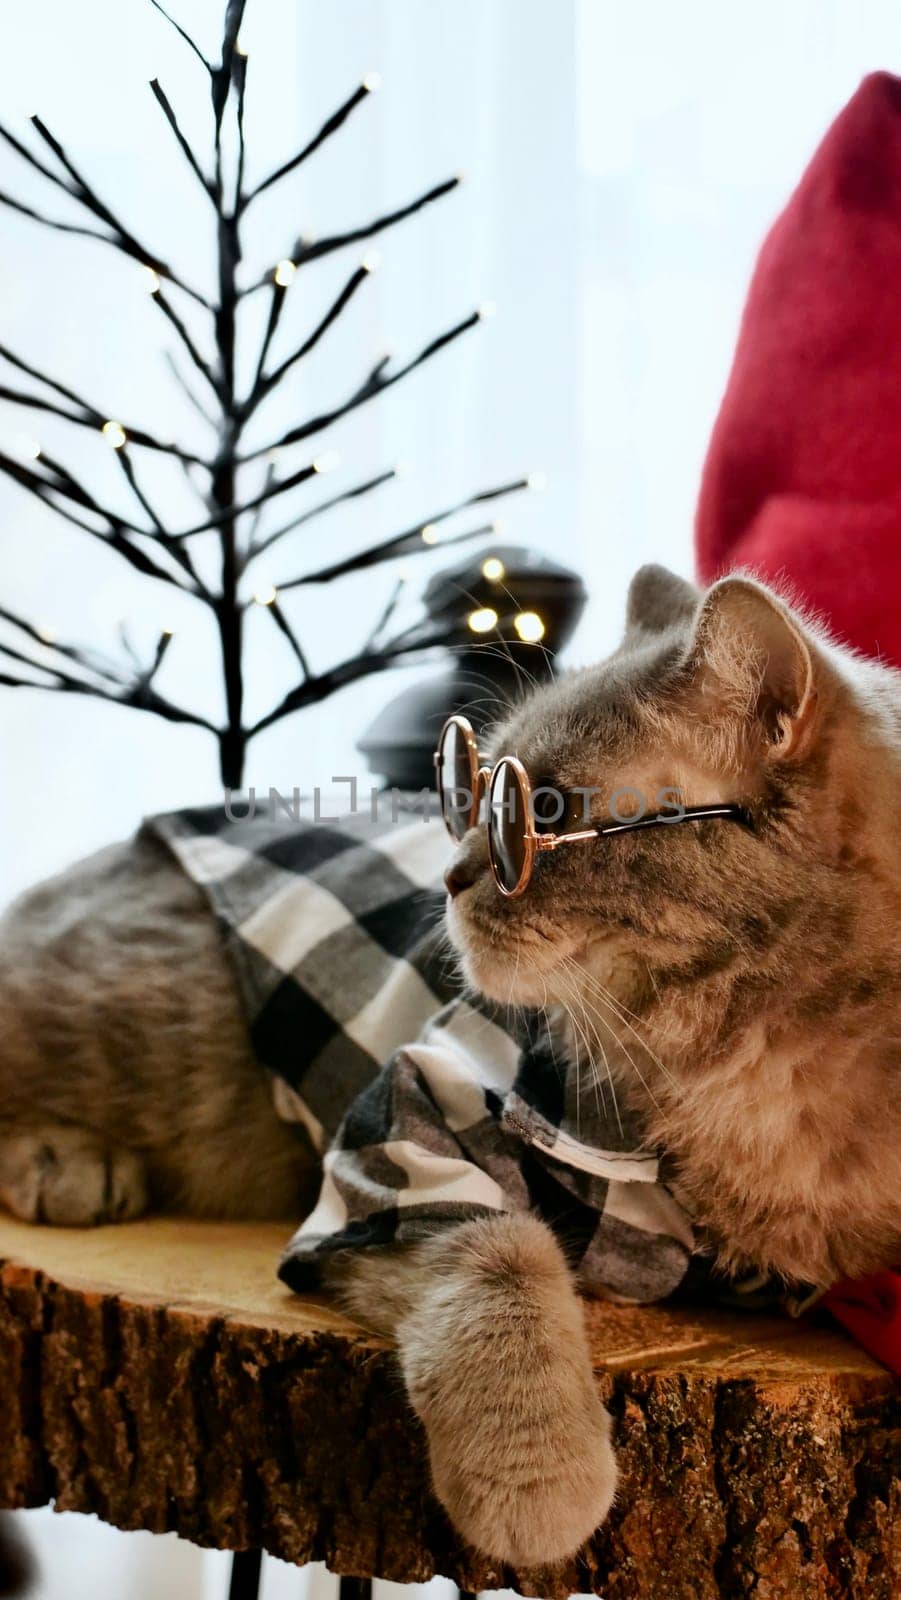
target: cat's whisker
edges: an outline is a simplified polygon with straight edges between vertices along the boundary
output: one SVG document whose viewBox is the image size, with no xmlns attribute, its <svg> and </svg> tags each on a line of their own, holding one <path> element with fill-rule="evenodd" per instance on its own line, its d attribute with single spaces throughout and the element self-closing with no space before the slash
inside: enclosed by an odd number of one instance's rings
<svg viewBox="0 0 901 1600">
<path fill-rule="evenodd" d="M 603 1061 L 611 1091 L 614 1107 L 621 1136 L 623 1135 L 623 1127 L 613 1078 L 608 1057 L 598 1030 L 591 1022 L 583 997 L 573 984 L 567 986 L 570 991 L 567 998 L 578 1002 L 582 1015 L 584 1028 L 593 1040 Z M 603 1094 L 603 1086 L 598 1075 L 595 1054 L 586 1040 L 586 1049 L 592 1069 L 592 1078 L 599 1118 L 606 1121 L 606 1098 Z M 582 1032 L 568 1003 L 565 1008 L 575 1029 Z M 577 1098 L 581 1099 L 581 1091 L 577 1079 Z"/>
<path fill-rule="evenodd" d="M 613 1026 L 609 1019 L 595 1012 L 596 1020 L 604 1025 L 625 1056 L 642 1086 L 657 1110 L 663 1114 L 663 1108 L 650 1087 L 648 1082 L 622 1038 Z"/>
<path fill-rule="evenodd" d="M 672 1088 L 678 1089 L 678 1085 L 673 1075 L 647 1041 L 632 1024 L 618 1001 L 598 980 L 570 958 L 564 958 L 569 966 L 579 973 L 588 990 L 595 998 L 608 1005 L 621 1022 L 627 1027 L 642 1048 L 648 1055 L 665 1077 Z"/>
</svg>

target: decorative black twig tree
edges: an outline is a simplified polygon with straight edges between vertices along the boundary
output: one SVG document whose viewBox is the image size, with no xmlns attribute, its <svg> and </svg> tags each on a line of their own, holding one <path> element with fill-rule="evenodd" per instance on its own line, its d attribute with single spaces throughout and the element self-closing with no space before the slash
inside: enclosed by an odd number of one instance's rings
<svg viewBox="0 0 901 1600">
<path fill-rule="evenodd" d="M 212 105 L 211 172 L 190 146 L 161 84 L 154 78 L 149 86 L 212 212 L 216 227 L 218 282 L 211 297 L 189 283 L 112 211 L 40 116 L 29 119 L 52 162 L 0 125 L 0 137 L 48 183 L 78 203 L 85 219 L 77 223 L 51 217 L 0 190 L 0 203 L 52 229 L 101 241 L 145 267 L 148 289 L 209 395 L 200 402 L 170 356 L 173 375 L 216 432 L 208 457 L 163 440 L 131 419 L 117 419 L 0 344 L 0 357 L 15 374 L 0 387 L 0 398 L 102 434 L 114 451 L 136 509 L 128 516 L 101 502 L 69 467 L 36 446 L 24 462 L 0 451 L 0 470 L 68 523 L 99 540 L 146 577 L 173 586 L 213 611 L 220 643 L 226 708 L 222 727 L 162 696 L 153 683 L 172 638 L 164 631 L 150 660 L 142 662 L 124 639 L 128 660 L 111 661 L 85 646 L 49 640 L 26 619 L 0 607 L 15 643 L 0 643 L 0 684 L 93 696 L 205 728 L 218 739 L 222 780 L 227 787 L 240 786 L 248 743 L 257 733 L 350 682 L 441 642 L 447 635 L 427 621 L 390 634 L 400 585 L 359 650 L 326 670 L 316 673 L 279 602 L 280 591 L 328 582 L 355 571 L 432 547 L 438 522 L 529 484 L 528 478 L 474 494 L 341 561 L 299 574 L 257 596 L 292 647 L 300 678 L 264 716 L 249 725 L 244 718 L 244 619 L 248 603 L 241 584 L 251 564 L 294 531 L 339 504 L 369 493 L 395 475 L 390 469 L 303 510 L 289 509 L 281 525 L 261 533 L 260 516 L 275 500 L 316 480 L 330 463 L 320 455 L 286 472 L 280 467 L 285 453 L 395 385 L 480 321 L 479 310 L 465 317 L 399 366 L 382 358 L 341 404 L 302 420 L 260 448 L 243 448 L 244 428 L 268 396 L 320 341 L 366 280 L 375 263 L 368 257 L 351 272 L 323 317 L 300 346 L 272 365 L 269 353 L 291 282 L 305 263 L 376 235 L 448 194 L 460 180 L 447 179 L 401 207 L 345 232 L 295 244 L 262 279 L 241 289 L 237 277 L 244 221 L 257 198 L 311 157 L 378 85 L 365 79 L 301 150 L 252 188 L 245 186 L 245 89 L 248 63 L 238 37 L 246 0 L 227 0 L 220 61 L 216 66 L 157 0 L 151 0 L 202 64 L 209 77 Z M 204 512 L 190 527 L 169 528 L 138 475 L 137 452 L 177 459 L 202 493 Z M 268 315 L 250 387 L 240 394 L 236 381 L 236 343 L 241 308 L 256 293 L 268 296 Z M 202 534 L 214 534 L 220 555 L 216 583 L 208 582 L 197 565 L 191 542 Z M 267 462 L 262 489 L 242 494 L 243 465 L 262 458 Z M 208 360 L 192 331 L 191 318 L 209 318 L 216 358 Z M 484 521 L 442 542 L 453 543 L 493 531 Z M 24 377 L 39 385 L 38 391 L 18 387 Z M 235 119 L 230 141 L 225 139 L 227 116 Z"/>
</svg>

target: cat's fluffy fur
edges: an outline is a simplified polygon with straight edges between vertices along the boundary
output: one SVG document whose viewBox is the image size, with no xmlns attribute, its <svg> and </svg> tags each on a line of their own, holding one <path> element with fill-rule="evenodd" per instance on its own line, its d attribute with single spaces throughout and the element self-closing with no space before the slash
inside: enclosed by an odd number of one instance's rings
<svg viewBox="0 0 901 1600">
<path fill-rule="evenodd" d="M 675 784 L 686 802 L 737 801 L 749 809 L 751 828 L 713 821 L 574 847 L 540 859 L 526 896 L 505 902 L 489 880 L 483 830 L 472 830 L 455 856 L 449 928 L 471 982 L 504 1001 L 547 1005 L 606 1089 L 638 1106 L 675 1161 L 680 1184 L 728 1269 L 752 1267 L 820 1285 L 893 1262 L 901 1256 L 901 872 L 901 676 L 842 653 L 751 580 L 727 579 L 704 596 L 659 568 L 644 568 L 632 585 L 624 642 L 607 663 L 540 690 L 496 732 L 495 750 L 518 753 L 536 783 L 598 786 L 595 812 L 625 783 L 650 795 Z M 274 1115 L 264 1078 L 252 1059 L 225 955 L 199 893 L 151 840 L 111 849 L 23 898 L 0 927 L 0 1193 L 15 1212 L 31 1219 L 84 1224 L 134 1214 L 149 1201 L 205 1214 L 295 1216 L 313 1177 L 312 1160 Z M 462 1532 L 485 1552 L 523 1566 L 569 1555 L 608 1511 L 616 1481 L 607 1419 L 596 1398 L 576 1291 L 554 1238 L 535 1216 L 497 1216 L 376 1259 L 364 1253 L 334 1269 L 349 1309 L 396 1340 L 409 1395 L 428 1432 L 435 1487 Z"/>
</svg>

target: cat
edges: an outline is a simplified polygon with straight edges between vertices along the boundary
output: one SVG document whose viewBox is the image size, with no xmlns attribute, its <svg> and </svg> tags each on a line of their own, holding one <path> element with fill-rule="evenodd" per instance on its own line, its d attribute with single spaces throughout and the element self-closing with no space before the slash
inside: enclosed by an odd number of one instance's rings
<svg viewBox="0 0 901 1600">
<path fill-rule="evenodd" d="M 468 983 L 501 1002 L 546 1008 L 600 1082 L 645 1120 L 648 1142 L 668 1151 L 676 1187 L 724 1274 L 764 1273 L 817 1288 L 901 1259 L 901 886 L 896 843 L 901 827 L 901 674 L 843 651 L 774 594 L 743 575 L 723 579 L 704 594 L 661 568 L 644 567 L 632 582 L 623 641 L 608 660 L 536 690 L 494 733 L 494 753 L 517 753 L 536 784 L 596 789 L 591 815 L 602 818 L 613 791 L 678 789 L 685 804 L 740 803 L 748 826 L 709 822 L 608 838 L 540 857 L 526 894 L 504 900 L 489 875 L 484 827 L 467 832 L 448 869 L 448 932 Z M 201 894 L 149 838 L 112 848 L 24 897 L 0 926 L 0 1195 L 19 1217 L 80 1225 L 137 1215 L 150 1201 L 206 1216 L 290 1216 L 309 1202 L 316 1158 L 278 1118 L 248 1045 L 225 956 Z M 609 1419 L 597 1396 L 576 1285 L 555 1237 L 537 1215 L 499 1212 L 410 1245 L 337 1260 L 330 1281 L 353 1315 L 395 1341 L 410 1401 L 426 1428 L 434 1488 L 463 1535 L 485 1554 L 521 1568 L 569 1557 L 607 1515 L 617 1488 Z"/>
</svg>

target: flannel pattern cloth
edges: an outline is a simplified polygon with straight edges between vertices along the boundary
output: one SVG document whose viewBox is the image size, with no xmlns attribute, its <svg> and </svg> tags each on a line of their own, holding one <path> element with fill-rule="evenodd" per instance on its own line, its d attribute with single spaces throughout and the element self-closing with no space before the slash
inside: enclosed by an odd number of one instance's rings
<svg viewBox="0 0 901 1600">
<path fill-rule="evenodd" d="M 272 1078 L 275 1107 L 282 1117 L 301 1124 L 324 1160 L 320 1200 L 288 1244 L 279 1271 L 297 1291 L 316 1286 L 324 1257 L 336 1250 L 372 1248 L 420 1238 L 437 1229 L 497 1211 L 534 1208 L 552 1224 L 587 1291 L 637 1301 L 660 1299 L 683 1283 L 694 1246 L 691 1222 L 669 1186 L 657 1153 L 643 1148 L 639 1126 L 613 1118 L 593 1081 L 556 1055 L 544 1019 L 464 996 L 439 925 L 445 897 L 439 886 L 449 847 L 442 823 L 386 795 L 384 817 L 360 814 L 318 823 L 265 817 L 229 820 L 221 808 L 186 810 L 152 818 L 144 826 L 168 845 L 183 869 L 206 894 L 233 960 L 256 1056 Z"/>
</svg>

